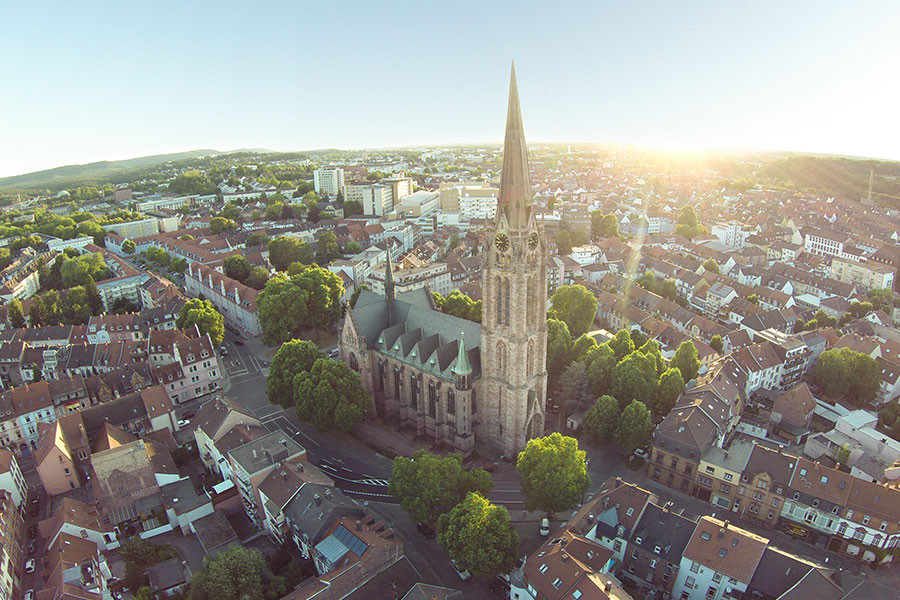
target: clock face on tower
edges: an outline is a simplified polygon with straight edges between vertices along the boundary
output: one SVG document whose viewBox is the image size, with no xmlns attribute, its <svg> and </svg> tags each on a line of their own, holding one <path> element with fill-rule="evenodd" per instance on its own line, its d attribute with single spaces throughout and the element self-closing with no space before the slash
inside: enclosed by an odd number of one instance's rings
<svg viewBox="0 0 900 600">
<path fill-rule="evenodd" d="M 509 249 L 510 243 L 509 239 L 506 234 L 501 233 L 496 235 L 495 240 L 495 245 L 500 252 L 505 252 Z"/>
<path fill-rule="evenodd" d="M 534 232 L 530 234 L 528 243 L 530 250 L 535 250 L 539 244 L 539 238 L 538 233 Z"/>
</svg>

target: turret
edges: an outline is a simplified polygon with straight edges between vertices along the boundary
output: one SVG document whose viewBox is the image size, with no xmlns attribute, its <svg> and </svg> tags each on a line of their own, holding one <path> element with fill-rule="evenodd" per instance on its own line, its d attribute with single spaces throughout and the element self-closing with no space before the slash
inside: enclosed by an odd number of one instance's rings
<svg viewBox="0 0 900 600">
<path fill-rule="evenodd" d="M 456 389 L 463 391 L 470 389 L 472 370 L 469 360 L 464 338 L 464 334 L 462 331 L 458 343 L 458 354 L 457 359 L 452 371 L 456 377 Z"/>
</svg>

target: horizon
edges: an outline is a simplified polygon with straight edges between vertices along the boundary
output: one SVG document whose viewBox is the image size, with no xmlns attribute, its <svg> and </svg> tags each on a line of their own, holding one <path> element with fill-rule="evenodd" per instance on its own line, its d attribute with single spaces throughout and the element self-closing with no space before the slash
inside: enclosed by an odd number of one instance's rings
<svg viewBox="0 0 900 600">
<path fill-rule="evenodd" d="M 888 76 L 900 45 L 889 26 L 900 18 L 900 4 L 850 8 L 837 2 L 729 7 L 656 3 L 638 7 L 579 1 L 558 11 L 537 2 L 516 8 L 462 2 L 451 10 L 400 2 L 389 12 L 361 3 L 346 2 L 316 8 L 317 23 L 339 22 L 340 28 L 303 27 L 312 11 L 304 6 L 228 4 L 221 14 L 209 15 L 201 4 L 169 5 L 162 10 L 113 4 L 20 6 L 10 17 L 10 34 L 0 42 L 5 55 L 16 58 L 0 67 L 7 88 L 20 91 L 6 98 L 7 125 L 0 157 L 0 178 L 63 167 L 206 149 L 227 153 L 253 148 L 287 152 L 499 145 L 509 63 L 515 58 L 529 144 L 598 144 L 669 152 L 814 154 L 900 161 L 900 123 L 890 117 L 900 84 Z M 41 23 L 42 37 L 36 42 L 27 23 Z"/>
</svg>

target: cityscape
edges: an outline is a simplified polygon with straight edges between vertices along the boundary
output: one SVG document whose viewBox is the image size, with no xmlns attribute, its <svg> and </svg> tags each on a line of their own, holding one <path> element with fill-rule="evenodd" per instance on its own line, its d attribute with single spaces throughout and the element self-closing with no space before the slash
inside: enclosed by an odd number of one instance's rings
<svg viewBox="0 0 900 600">
<path fill-rule="evenodd" d="M 288 149 L 280 137 L 217 138 L 187 126 L 164 152 L 153 153 L 150 133 L 109 142 L 117 117 L 89 108 L 102 145 L 71 143 L 82 122 L 59 130 L 57 148 L 36 154 L 16 120 L 0 169 L 0 600 L 447 600 L 500 598 L 508 600 L 884 600 L 900 598 L 900 252 L 900 164 L 899 160 L 891 118 L 868 105 L 885 128 L 847 127 L 852 118 L 837 113 L 826 144 L 815 126 L 754 139 L 739 103 L 719 97 L 727 141 L 671 130 L 673 147 L 639 143 L 644 133 L 617 98 L 597 114 L 574 114 L 574 100 L 546 94 L 580 68 L 578 52 L 552 76 L 534 49 L 515 43 L 506 54 L 494 48 L 543 14 L 548 32 L 604 10 L 612 24 L 637 18 L 629 9 L 577 2 L 568 16 L 536 6 L 527 18 L 487 5 L 483 17 L 508 17 L 472 68 L 489 71 L 450 83 L 454 60 L 441 39 L 465 15 L 415 12 L 395 18 L 428 20 L 436 43 L 416 58 L 399 39 L 374 45 L 371 57 L 335 48 L 333 58 L 349 74 L 373 69 L 383 51 L 407 61 L 441 60 L 449 88 L 427 112 L 399 82 L 408 74 L 382 63 L 383 95 L 409 115 L 356 128 L 358 143 L 345 136 L 378 99 L 321 87 L 335 105 L 329 129 L 306 123 L 309 135 Z M 246 52 L 277 80 L 282 58 L 260 61 L 289 40 L 274 34 Z M 343 17 L 339 45 L 371 8 L 340 3 L 318 15 Z M 834 73 L 833 86 L 812 111 L 858 110 L 838 97 L 842 77 Z M 633 138 L 584 140 L 602 120 L 633 129 Z M 196 54 L 196 65 L 173 65 L 162 76 L 174 85 L 187 70 L 232 59 Z M 271 6 L 230 7 L 247 22 L 245 42 Z M 110 21 L 141 35 L 159 15 L 135 25 L 131 10 L 109 14 Z M 666 64 L 690 65 L 687 25 Z M 873 49 L 892 20 L 884 18 L 859 45 Z M 209 98 L 210 115 L 237 110 L 229 98 Z M 780 123 L 777 108 L 761 102 L 760 122 Z M 398 145 L 374 146 L 391 130 L 411 138 Z M 262 136 L 280 105 L 281 97 L 258 120 Z M 566 136 L 568 119 L 582 120 L 584 136 Z M 714 9 L 697 23 L 741 14 Z M 834 30 L 857 36 L 855 16 Z M 461 107 L 457 115 L 441 114 L 447 101 Z M 96 6 L 70 18 L 92 20 Z M 769 23 L 772 45 L 786 43 Z"/>
</svg>

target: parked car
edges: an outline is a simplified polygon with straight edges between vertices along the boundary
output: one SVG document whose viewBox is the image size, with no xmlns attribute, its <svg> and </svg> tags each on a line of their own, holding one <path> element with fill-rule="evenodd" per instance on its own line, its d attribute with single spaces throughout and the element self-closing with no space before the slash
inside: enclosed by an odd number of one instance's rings
<svg viewBox="0 0 900 600">
<path fill-rule="evenodd" d="M 549 519 L 545 517 L 546 518 L 542 518 L 540 525 L 540 535 L 543 537 L 549 536 L 550 530 L 550 524 Z"/>
<path fill-rule="evenodd" d="M 451 565 L 458 575 L 462 580 L 468 580 L 471 576 L 468 570 L 462 571 L 459 569 L 455 560 L 451 559 Z"/>
<path fill-rule="evenodd" d="M 327 356 L 330 358 L 337 358 L 339 354 L 339 348 L 335 348 L 328 351 Z"/>
<path fill-rule="evenodd" d="M 647 460 L 649 456 L 648 451 L 643 448 L 637 448 L 634 452 L 633 454 L 634 456 L 642 459 Z"/>
<path fill-rule="evenodd" d="M 26 561 L 25 568 L 25 572 L 28 573 L 33 573 L 35 570 L 35 558 L 31 558 Z"/>
<path fill-rule="evenodd" d="M 222 356 L 226 356 L 228 355 L 228 351 L 226 347 L 223 345 L 224 346 L 220 346 L 220 353 Z"/>
<path fill-rule="evenodd" d="M 435 532 L 427 523 L 423 522 L 416 523 L 417 530 L 425 537 L 428 539 L 433 539 L 435 536 Z"/>
<path fill-rule="evenodd" d="M 179 428 L 188 427 L 190 426 L 190 421 L 191 420 L 182 418 L 183 419 L 179 419 L 177 423 Z"/>
<path fill-rule="evenodd" d="M 240 339 L 235 339 L 234 342 L 235 345 L 239 346 L 243 346 L 244 344 L 244 342 Z"/>
</svg>

